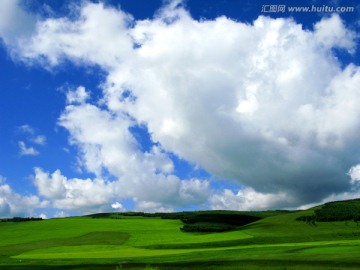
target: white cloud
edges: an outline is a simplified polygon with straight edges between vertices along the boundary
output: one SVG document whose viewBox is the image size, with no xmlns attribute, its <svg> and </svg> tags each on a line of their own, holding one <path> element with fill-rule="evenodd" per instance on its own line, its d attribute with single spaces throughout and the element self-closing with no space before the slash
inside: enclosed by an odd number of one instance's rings
<svg viewBox="0 0 360 270">
<path fill-rule="evenodd" d="M 210 188 L 209 183 L 210 182 L 197 179 L 192 179 L 188 180 L 185 180 L 181 181 L 180 190 L 180 200 L 178 203 L 179 205 L 183 204 L 184 206 L 189 205 L 200 205 L 207 201 L 208 198 L 210 193 Z"/>
<path fill-rule="evenodd" d="M 336 14 L 328 18 L 325 18 L 319 22 L 315 24 L 314 28 L 315 30 L 315 37 L 318 41 L 318 42 L 322 44 L 328 48 L 337 47 L 346 49 L 350 52 L 354 52 L 356 46 L 354 32 L 348 30 L 344 24 L 341 20 L 339 15 Z"/>
<path fill-rule="evenodd" d="M 11 211 L 10 206 L 4 198 L 0 198 L 0 217 L 9 217 L 11 215 Z"/>
<path fill-rule="evenodd" d="M 69 179 L 62 175 L 60 171 L 58 170 L 51 174 L 45 172 L 40 168 L 35 168 L 34 184 L 38 189 L 39 194 L 49 200 L 52 204 L 51 206 L 58 209 L 71 210 L 76 210 L 81 209 L 85 212 L 107 209 L 109 208 L 109 201 L 112 197 L 113 193 L 113 189 L 111 183 L 106 183 L 102 180 L 98 179 L 90 180 L 92 179 L 79 179 L 77 178 Z"/>
<path fill-rule="evenodd" d="M 182 182 L 174 176 L 153 176 L 145 174 L 141 176 L 141 171 L 138 172 L 138 176 L 132 175 L 127 175 L 117 181 L 107 181 L 99 178 L 91 179 L 77 179 L 79 178 L 68 179 L 58 170 L 51 174 L 45 172 L 39 168 L 35 168 L 34 183 L 38 190 L 39 195 L 50 201 L 53 208 L 68 210 L 77 210 L 88 213 L 116 209 L 124 211 L 125 209 L 119 201 L 129 198 L 134 199 L 136 204 L 136 210 L 161 211 L 165 209 L 168 211 L 178 205 L 189 205 L 206 200 L 207 183 L 202 182 L 194 179 Z M 120 200 L 115 203 L 109 203 L 115 200 Z"/>
<path fill-rule="evenodd" d="M 235 210 L 247 211 L 262 210 L 281 208 L 284 202 L 292 203 L 290 198 L 284 193 L 270 194 L 266 194 L 257 192 L 251 188 L 245 188 L 235 193 L 231 190 L 227 189 L 224 190 L 220 193 L 215 194 L 211 196 L 210 201 L 211 209 L 218 210 L 218 209 Z"/>
<path fill-rule="evenodd" d="M 67 98 L 67 102 L 70 103 L 83 103 L 88 100 L 89 96 L 89 95 L 88 91 L 87 93 L 85 87 L 81 86 L 79 86 L 76 90 L 72 91 L 69 91 L 66 96 Z"/>
<path fill-rule="evenodd" d="M 80 148 L 81 154 L 81 164 L 90 172 L 94 173 L 101 179 L 107 172 L 116 177 L 117 181 L 113 183 L 114 191 L 114 195 L 121 199 L 132 198 L 136 200 L 140 205 L 143 200 L 150 203 L 158 203 L 160 202 L 168 208 L 175 207 L 177 204 L 182 205 L 189 205 L 198 202 L 204 202 L 207 197 L 205 194 L 209 193 L 207 181 L 201 181 L 197 179 L 185 180 L 180 180 L 177 176 L 173 175 L 174 166 L 171 160 L 166 154 L 160 146 L 154 146 L 147 152 L 142 152 L 138 143 L 130 131 L 129 127 L 136 124 L 130 118 L 125 115 L 115 115 L 106 110 L 103 110 L 93 105 L 86 103 L 75 105 L 68 105 L 60 120 L 60 124 L 68 129 L 71 135 L 70 139 L 71 143 L 75 144 Z"/>
<path fill-rule="evenodd" d="M 47 215 L 44 213 L 42 213 L 38 216 L 43 219 L 48 219 Z"/>
<path fill-rule="evenodd" d="M 67 180 L 64 176 L 62 176 L 60 170 L 56 170 L 49 178 L 49 175 L 41 170 L 40 168 L 35 168 L 35 184 L 38 188 L 39 192 L 39 195 L 43 196 L 47 198 L 55 199 L 62 198 L 64 195 L 66 191 L 65 189 L 65 185 Z"/>
<path fill-rule="evenodd" d="M 351 167 L 348 173 L 351 178 L 351 179 L 353 182 L 360 181 L 360 164 L 357 165 L 352 167 Z"/>
<path fill-rule="evenodd" d="M 36 196 L 23 196 L 13 191 L 10 186 L 4 183 L 0 183 L 0 217 L 5 218 L 3 217 L 26 216 L 28 217 L 33 215 L 33 211 L 37 208 L 43 208 L 47 206 L 47 201 L 42 201 Z"/>
<path fill-rule="evenodd" d="M 38 135 L 30 140 L 32 141 L 32 142 L 39 145 L 45 145 L 46 143 L 46 137 L 43 135 Z"/>
<path fill-rule="evenodd" d="M 144 201 L 140 201 L 137 206 L 136 211 L 147 212 L 151 213 L 160 212 L 162 213 L 171 212 L 175 209 L 171 208 L 168 208 L 160 203 L 158 202 Z"/>
<path fill-rule="evenodd" d="M 154 141 L 160 142 L 165 149 L 202 166 L 208 171 L 220 177 L 234 179 L 263 193 L 287 192 L 295 200 L 284 201 L 284 205 L 295 204 L 313 200 L 333 192 L 343 191 L 349 188 L 349 180 L 345 173 L 350 165 L 348 151 L 357 136 L 355 131 L 359 131 L 359 109 L 355 105 L 359 100 L 358 88 L 360 76 L 359 68 L 351 65 L 343 71 L 332 55 L 330 46 L 320 46 L 325 39 L 317 40 L 318 32 L 305 31 L 292 20 L 260 17 L 251 25 L 236 23 L 223 17 L 213 21 L 196 22 L 184 14 L 180 14 L 178 21 L 170 25 L 154 21 L 140 22 L 133 31 L 143 37 L 148 37 L 137 51 L 137 57 L 119 67 L 119 71 L 110 73 L 105 91 L 110 109 L 117 111 L 125 110 L 142 123 L 146 123 Z M 136 98 L 136 102 L 120 102 L 118 98 L 126 85 Z M 339 19 L 323 19 L 321 26 L 331 25 Z M 135 75 L 123 72 L 125 65 L 131 70 L 136 70 Z M 345 28 L 348 44 L 354 36 Z M 345 44 L 335 42 L 331 45 L 351 48 Z M 340 30 L 333 35 L 340 35 Z"/>
<path fill-rule="evenodd" d="M 25 140 L 29 143 L 35 144 L 43 146 L 46 144 L 46 136 L 38 134 L 37 133 L 37 132 L 34 128 L 27 124 L 24 125 L 20 126 L 19 125 L 18 129 L 21 133 L 26 135 L 26 136 Z M 28 152 L 31 153 L 31 151 L 34 155 L 34 153 L 38 154 L 38 151 L 37 151 L 32 147 L 27 148 L 25 144 L 26 143 L 22 141 L 20 142 L 19 143 L 19 147 L 24 150 L 25 150 L 24 153 Z"/>
<path fill-rule="evenodd" d="M 31 135 L 35 133 L 34 129 L 29 125 L 26 124 L 21 126 L 20 125 L 19 129 L 21 132 L 31 134 Z"/>
<path fill-rule="evenodd" d="M 30 41 L 32 45 L 23 47 L 22 56 L 26 58 L 38 57 L 39 52 L 48 59 L 50 65 L 55 65 L 61 62 L 62 58 L 69 56 L 81 62 L 89 62 L 110 68 L 115 63 L 121 62 L 126 55 L 132 53 L 132 44 L 130 36 L 126 35 L 126 30 L 133 18 L 122 11 L 109 8 L 105 9 L 102 3 L 96 4 L 85 2 L 80 11 L 79 20 L 75 22 L 67 18 L 53 19 L 47 19 L 37 24 L 36 30 L 36 34 Z"/>
<path fill-rule="evenodd" d="M 59 211 L 54 214 L 54 218 L 64 218 L 69 216 L 70 215 L 63 211 Z"/>
<path fill-rule="evenodd" d="M 68 104 L 58 123 L 69 131 L 71 143 L 79 147 L 81 165 L 97 176 L 94 180 L 66 179 L 64 199 L 54 198 L 58 207 L 85 207 L 91 203 L 87 196 L 92 196 L 95 188 L 105 192 L 106 200 L 99 200 L 99 206 L 109 199 L 134 198 L 139 209 L 172 208 L 187 202 L 202 204 L 210 192 L 206 181 L 179 179 L 174 173 L 174 165 L 166 153 L 171 152 L 221 178 L 234 180 L 248 187 L 236 194 L 226 189 L 211 198 L 213 206 L 233 207 L 239 203 L 248 209 L 278 206 L 292 207 L 322 200 L 333 194 L 343 194 L 351 189 L 352 183 L 347 171 L 359 160 L 354 150 L 359 148 L 360 116 L 360 67 L 351 64 L 343 69 L 333 53 L 332 48 L 344 48 L 352 53 L 355 45 L 355 33 L 348 30 L 337 15 L 320 20 L 311 31 L 302 29 L 301 25 L 290 19 L 259 17 L 251 25 L 220 17 L 214 20 L 195 21 L 183 8 L 172 2 L 152 19 L 137 21 L 122 11 L 96 4 L 85 3 L 81 8 L 77 19 L 60 18 L 38 21 L 36 33 L 18 53 L 27 61 L 40 61 L 53 67 L 67 58 L 77 64 L 98 65 L 108 74 L 106 80 L 102 85 L 103 95 L 98 104 L 86 103 L 88 95 L 83 87 L 68 95 Z M 136 125 L 146 126 L 156 146 L 144 154 L 129 129 Z M 112 184 L 101 179 L 107 171 L 117 179 Z M 70 189 L 75 189 L 76 198 L 67 196 Z M 76 189 L 81 185 L 88 186 L 88 191 Z M 116 191 L 116 196 L 108 190 L 110 184 Z M 48 176 L 48 181 L 55 181 L 54 176 Z"/>
<path fill-rule="evenodd" d="M 99 109 L 98 107 L 87 103 L 76 105 L 68 105 L 60 120 L 59 124 L 68 129 L 71 135 L 70 141 L 73 144 L 79 145 L 83 155 L 83 165 L 90 171 L 99 176 L 101 175 L 103 168 L 105 168 L 115 175 L 120 175 L 131 169 L 133 165 L 130 163 L 135 163 L 137 156 L 132 154 L 137 147 L 137 143 L 128 129 L 130 119 L 126 117 L 113 115 L 108 111 Z"/>
<path fill-rule="evenodd" d="M 28 155 L 35 156 L 39 154 L 39 153 L 35 148 L 31 147 L 27 147 L 25 143 L 26 142 L 20 141 L 19 140 L 18 145 L 20 149 L 20 155 Z"/>
<path fill-rule="evenodd" d="M 116 210 L 119 211 L 126 211 L 122 204 L 118 202 L 114 202 L 116 203 L 111 204 L 111 207 Z"/>
</svg>

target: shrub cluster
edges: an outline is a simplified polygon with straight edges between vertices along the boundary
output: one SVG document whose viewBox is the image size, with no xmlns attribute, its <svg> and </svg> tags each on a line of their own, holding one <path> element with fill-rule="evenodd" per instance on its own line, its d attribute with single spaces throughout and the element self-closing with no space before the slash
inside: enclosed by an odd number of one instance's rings
<svg viewBox="0 0 360 270">
<path fill-rule="evenodd" d="M 232 230 L 236 228 L 236 226 L 223 223 L 207 222 L 197 222 L 199 223 L 188 224 L 184 224 L 182 228 L 180 228 L 181 231 L 186 232 L 221 232 L 228 231 Z"/>
<path fill-rule="evenodd" d="M 201 212 L 197 213 L 195 212 L 194 214 L 186 216 L 181 219 L 182 222 L 186 224 L 192 224 L 201 222 L 216 223 L 220 223 L 238 226 L 242 226 L 256 221 L 262 218 L 260 218 L 260 217 L 248 215 L 231 213 L 222 212 L 218 213 L 214 212 L 212 213 L 206 213 L 208 212 L 202 213 Z"/>
<path fill-rule="evenodd" d="M 0 219 L 0 222 L 21 222 L 34 221 L 38 221 L 43 220 L 42 218 L 26 217 L 28 218 L 18 217 L 14 217 L 12 218 L 8 218 Z"/>
<path fill-rule="evenodd" d="M 354 200 L 350 200 L 335 202 L 326 203 L 320 208 L 314 211 L 314 215 L 310 216 L 302 216 L 295 219 L 299 221 L 304 221 L 308 223 L 317 221 L 322 222 L 343 221 L 354 220 L 355 222 L 360 221 L 360 199 L 356 199 Z"/>
<path fill-rule="evenodd" d="M 238 213 L 233 213 L 224 211 L 222 212 L 192 212 L 192 214 L 184 217 L 180 219 L 184 224 L 180 230 L 184 232 L 220 232 L 229 231 L 235 229 L 240 226 L 243 226 L 261 219 L 261 218 L 256 216 L 246 215 Z"/>
<path fill-rule="evenodd" d="M 106 218 L 119 219 L 125 216 L 157 217 L 164 219 L 172 219 L 181 220 L 184 225 L 180 230 L 184 232 L 221 232 L 235 229 L 240 226 L 243 226 L 261 219 L 263 215 L 268 215 L 268 213 L 259 212 L 242 212 L 234 211 L 212 210 L 207 211 L 197 211 L 183 212 L 161 213 L 128 212 L 114 213 L 101 213 L 89 215 L 89 217 L 96 218 Z"/>
</svg>

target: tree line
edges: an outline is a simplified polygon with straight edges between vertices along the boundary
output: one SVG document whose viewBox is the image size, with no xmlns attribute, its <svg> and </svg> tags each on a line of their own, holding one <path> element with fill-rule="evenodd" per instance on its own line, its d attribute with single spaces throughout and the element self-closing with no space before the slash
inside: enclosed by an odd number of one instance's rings
<svg viewBox="0 0 360 270">
<path fill-rule="evenodd" d="M 183 226 L 179 229 L 184 232 L 220 232 L 232 230 L 258 220 L 265 216 L 269 215 L 271 213 L 261 212 L 243 212 L 237 211 L 215 210 L 209 210 L 207 211 L 189 211 L 181 212 L 159 213 L 130 212 L 112 213 L 100 213 L 88 215 L 93 218 L 104 218 L 119 219 L 130 216 L 153 217 L 158 217 L 164 219 L 182 220 Z"/>
<path fill-rule="evenodd" d="M 4 218 L 0 219 L 0 222 L 23 222 L 34 221 L 38 221 L 43 220 L 42 218 L 28 217 L 22 218 L 24 217 L 15 217 L 11 218 Z"/>
<path fill-rule="evenodd" d="M 315 221 L 322 222 L 346 221 L 352 220 L 356 222 L 360 221 L 360 199 L 356 199 L 354 200 L 348 200 L 344 201 L 332 202 L 324 204 L 321 208 L 315 210 L 313 215 L 309 216 L 299 216 L 296 220 L 305 222 L 310 223 L 314 223 Z"/>
<path fill-rule="evenodd" d="M 203 213 L 199 212 L 188 216 L 183 217 L 181 220 L 184 225 L 180 229 L 181 231 L 186 232 L 221 232 L 233 230 L 239 227 L 256 221 L 261 219 L 261 217 L 253 215 L 247 215 L 240 213 L 233 213 L 224 211 L 225 212 L 215 212 L 209 213 L 207 212 Z"/>
</svg>

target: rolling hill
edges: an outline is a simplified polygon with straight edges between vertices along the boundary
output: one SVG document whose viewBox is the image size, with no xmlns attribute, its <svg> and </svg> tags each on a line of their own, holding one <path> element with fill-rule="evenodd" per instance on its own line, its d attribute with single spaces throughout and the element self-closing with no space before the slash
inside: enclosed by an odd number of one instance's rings
<svg viewBox="0 0 360 270">
<path fill-rule="evenodd" d="M 318 215 L 322 210 L 328 212 L 329 204 L 334 216 L 360 206 L 360 199 L 327 204 L 303 211 L 271 211 L 257 212 L 211 211 L 148 214 L 144 213 L 101 213 L 88 216 L 43 220 L 29 220 L 25 222 L 16 222 L 10 219 L 0 221 L 0 269 L 151 269 L 360 269 L 360 228 L 356 219 L 347 218 L 340 221 L 334 220 L 307 222 L 300 217 Z M 194 225 L 211 229 L 208 231 L 195 231 L 189 232 L 183 229 L 187 225 Z M 210 232 L 213 227 L 230 225 L 227 231 Z"/>
</svg>

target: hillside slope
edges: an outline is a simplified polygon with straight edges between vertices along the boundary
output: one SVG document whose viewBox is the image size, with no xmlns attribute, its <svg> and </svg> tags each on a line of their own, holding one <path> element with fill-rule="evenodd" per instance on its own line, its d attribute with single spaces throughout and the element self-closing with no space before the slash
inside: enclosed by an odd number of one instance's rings
<svg viewBox="0 0 360 270">
<path fill-rule="evenodd" d="M 144 269 L 149 265 L 157 269 L 271 269 L 281 266 L 285 269 L 356 269 L 360 264 L 360 228 L 355 221 L 327 222 L 316 222 L 312 224 L 295 220 L 301 216 L 312 216 L 316 211 L 325 205 L 304 211 L 267 213 L 261 219 L 231 231 L 216 233 L 190 233 L 179 230 L 184 224 L 178 219 L 163 219 L 158 216 L 147 217 L 135 215 L 126 215 L 113 218 L 106 216 L 94 218 L 90 216 L 15 223 L 0 222 L 0 269 L 103 269 L 115 269 L 120 267 L 124 269 Z"/>
</svg>

